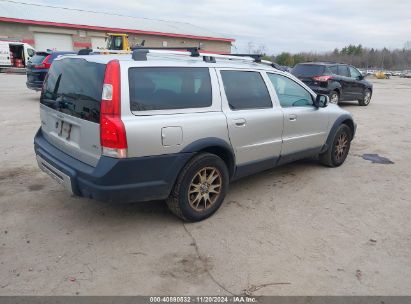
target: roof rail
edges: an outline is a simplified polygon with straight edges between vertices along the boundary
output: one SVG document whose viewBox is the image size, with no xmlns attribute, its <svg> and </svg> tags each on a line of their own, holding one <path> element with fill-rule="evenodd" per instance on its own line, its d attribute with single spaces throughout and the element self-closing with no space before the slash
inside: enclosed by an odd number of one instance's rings
<svg viewBox="0 0 411 304">
<path fill-rule="evenodd" d="M 229 54 L 229 56 L 242 57 L 250 57 L 255 60 L 253 61 L 259 63 L 262 61 L 262 57 L 265 55 L 261 54 Z"/>
<path fill-rule="evenodd" d="M 193 57 L 199 57 L 200 55 L 199 50 L 201 49 L 198 47 L 147 47 L 137 46 L 137 47 L 130 48 L 133 52 L 137 50 L 166 50 L 185 51 L 190 52 L 190 56 Z"/>
<path fill-rule="evenodd" d="M 287 70 L 285 68 L 278 64 L 277 63 L 266 60 L 262 60 L 261 63 L 264 64 L 268 65 L 278 70 L 282 71 L 287 72 Z"/>
<path fill-rule="evenodd" d="M 89 55 L 92 51 L 93 53 L 93 50 L 88 48 L 84 48 L 86 49 L 80 49 L 77 54 L 80 55 Z"/>
<path fill-rule="evenodd" d="M 77 54 L 80 55 L 86 55 L 103 54 L 128 54 L 132 53 L 130 51 L 118 50 L 99 49 L 95 49 L 88 48 L 84 49 L 80 49 Z"/>
<path fill-rule="evenodd" d="M 132 53 L 132 59 L 136 61 L 146 61 L 147 59 L 147 54 L 149 53 L 149 49 L 145 49 L 137 48 L 138 49 L 134 49 Z"/>
<path fill-rule="evenodd" d="M 153 47 L 155 48 L 147 47 L 134 47 L 132 55 L 133 60 L 140 61 L 147 61 L 147 54 L 151 52 L 152 53 L 172 54 L 177 55 L 188 55 L 188 54 L 192 57 L 203 57 L 203 61 L 210 63 L 216 63 L 216 58 L 228 60 L 237 60 L 250 61 L 267 65 L 281 71 L 285 70 L 279 65 L 273 62 L 265 60 L 262 60 L 263 54 L 224 54 L 202 53 L 199 52 L 200 48 L 194 47 L 183 48 L 177 47 Z M 180 52 L 185 49 L 188 52 Z M 173 52 L 174 49 L 177 52 Z"/>
<path fill-rule="evenodd" d="M 179 55 L 189 55 L 192 57 L 202 57 L 204 62 L 212 63 L 216 63 L 216 58 L 228 60 L 237 60 L 250 61 L 263 64 L 268 65 L 278 70 L 285 71 L 282 67 L 275 63 L 266 60 L 262 60 L 263 54 L 222 54 L 204 53 L 200 53 L 200 47 L 148 47 L 138 46 L 132 48 L 132 59 L 136 61 L 147 61 L 147 54 L 152 53 L 168 54 Z M 78 53 L 78 55 L 103 54 L 130 54 L 130 51 L 122 51 L 102 49 L 81 49 Z"/>
</svg>

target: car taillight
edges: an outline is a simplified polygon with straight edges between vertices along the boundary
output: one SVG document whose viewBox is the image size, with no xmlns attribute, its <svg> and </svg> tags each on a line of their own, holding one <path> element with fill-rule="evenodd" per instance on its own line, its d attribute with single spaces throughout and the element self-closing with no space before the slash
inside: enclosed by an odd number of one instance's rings
<svg viewBox="0 0 411 304">
<path fill-rule="evenodd" d="M 121 102 L 120 79 L 120 65 L 118 60 L 112 60 L 107 64 L 105 72 L 100 110 L 100 138 L 103 155 L 120 158 L 125 158 L 127 155 L 127 142 L 125 128 L 121 118 Z"/>
<path fill-rule="evenodd" d="M 332 80 L 332 76 L 328 75 L 323 75 L 325 76 L 315 76 L 314 75 L 313 80 L 320 82 L 326 82 L 330 80 L 331 78 Z"/>
<path fill-rule="evenodd" d="M 35 69 L 49 69 L 51 67 L 51 63 L 49 63 L 49 61 L 51 57 L 51 55 L 49 55 L 45 57 L 41 64 L 37 65 L 34 66 Z"/>
</svg>

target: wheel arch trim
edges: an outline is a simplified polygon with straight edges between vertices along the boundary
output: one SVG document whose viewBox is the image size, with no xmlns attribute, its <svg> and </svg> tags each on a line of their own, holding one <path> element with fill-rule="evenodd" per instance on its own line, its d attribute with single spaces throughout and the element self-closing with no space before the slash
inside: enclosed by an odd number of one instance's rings
<svg viewBox="0 0 411 304">
<path fill-rule="evenodd" d="M 321 153 L 322 153 L 328 150 L 328 148 L 332 145 L 332 141 L 337 130 L 340 125 L 345 124 L 349 126 L 352 132 L 351 136 L 352 134 L 351 141 L 354 137 L 356 129 L 356 125 L 353 120 L 351 116 L 348 114 L 344 114 L 340 116 L 334 121 L 334 122 L 327 137 L 326 142 L 321 151 Z"/>
<path fill-rule="evenodd" d="M 236 163 L 235 160 L 235 154 L 230 144 L 226 141 L 220 138 L 212 137 L 207 137 L 209 138 L 204 138 L 193 142 L 184 148 L 181 152 L 184 153 L 195 153 L 206 152 L 214 154 L 220 157 L 226 164 L 230 174 L 230 178 L 234 175 Z"/>
</svg>

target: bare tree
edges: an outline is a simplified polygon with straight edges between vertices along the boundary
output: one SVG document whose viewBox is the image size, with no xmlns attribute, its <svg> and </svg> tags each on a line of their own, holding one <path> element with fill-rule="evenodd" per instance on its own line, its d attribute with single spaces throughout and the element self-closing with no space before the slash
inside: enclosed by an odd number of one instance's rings
<svg viewBox="0 0 411 304">
<path fill-rule="evenodd" d="M 250 41 L 249 41 L 247 45 L 247 49 L 249 54 L 252 54 L 254 50 L 255 45 L 254 42 Z"/>
</svg>

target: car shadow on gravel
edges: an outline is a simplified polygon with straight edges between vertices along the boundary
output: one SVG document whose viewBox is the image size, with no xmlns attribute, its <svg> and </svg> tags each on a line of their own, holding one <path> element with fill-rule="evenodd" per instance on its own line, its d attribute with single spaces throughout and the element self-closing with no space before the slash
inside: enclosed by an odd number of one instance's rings
<svg viewBox="0 0 411 304">
<path fill-rule="evenodd" d="M 351 107 L 360 107 L 358 103 L 358 101 L 342 101 L 337 104 L 342 108 Z"/>
<path fill-rule="evenodd" d="M 28 207 L 36 205 L 37 212 L 53 214 L 55 212 L 68 221 L 73 221 L 101 223 L 113 223 L 119 220 L 123 220 L 127 223 L 144 220 L 145 222 L 150 221 L 155 227 L 160 223 L 174 223 L 181 222 L 181 220 L 172 214 L 163 200 L 155 201 L 128 203 L 120 202 L 107 203 L 80 197 L 71 196 L 63 189 L 59 186 L 54 184 L 46 175 L 40 172 L 37 168 L 29 167 L 18 167 L 0 171 L 0 180 L 4 194 L 0 194 L 1 200 L 13 197 L 17 192 L 23 195 L 32 196 L 37 198 L 27 203 Z M 314 159 L 306 159 L 278 167 L 246 177 L 232 183 L 229 190 L 228 194 L 244 187 L 249 188 L 258 188 L 264 183 L 286 184 L 296 177 L 300 171 L 314 169 L 322 166 Z M 230 206 L 230 208 L 235 208 L 235 206 Z"/>
<path fill-rule="evenodd" d="M 89 221 L 90 219 L 90 215 L 93 215 L 93 221 L 115 221 L 119 219 L 126 222 L 133 222 L 143 220 L 147 221 L 147 220 L 157 226 L 158 223 L 173 222 L 181 221 L 169 211 L 165 201 L 155 201 L 128 203 L 115 202 L 111 203 L 103 202 L 81 198 L 75 198 L 83 202 L 82 208 L 85 212 L 84 220 Z M 83 217 L 83 213 L 81 212 L 75 216 L 79 218 Z"/>
<path fill-rule="evenodd" d="M 155 201 L 128 203 L 123 203 L 119 202 L 113 203 L 102 202 L 81 198 L 75 198 L 82 201 L 86 201 L 88 211 L 98 213 L 96 214 L 110 218 L 121 217 L 125 219 L 129 218 L 134 220 L 138 220 L 141 217 L 147 218 L 148 217 L 154 221 L 158 220 L 162 221 L 166 220 L 177 221 L 182 221 L 170 212 L 165 201 Z M 320 164 L 316 158 L 308 158 L 274 168 L 245 177 L 231 183 L 227 195 L 231 190 L 235 192 L 237 188 L 242 188 L 245 186 L 251 188 L 259 187 L 262 183 L 274 181 L 280 182 L 286 184 L 288 180 L 295 178 L 299 173 L 299 171 L 322 168 L 327 169 Z"/>
</svg>

